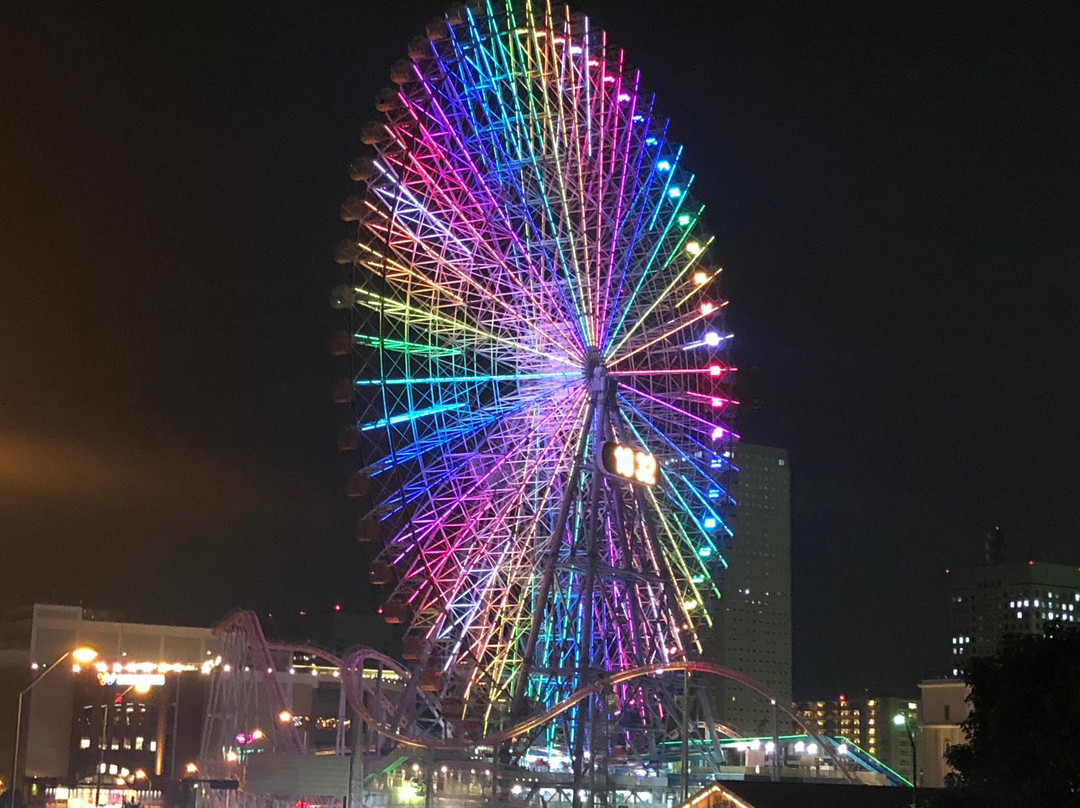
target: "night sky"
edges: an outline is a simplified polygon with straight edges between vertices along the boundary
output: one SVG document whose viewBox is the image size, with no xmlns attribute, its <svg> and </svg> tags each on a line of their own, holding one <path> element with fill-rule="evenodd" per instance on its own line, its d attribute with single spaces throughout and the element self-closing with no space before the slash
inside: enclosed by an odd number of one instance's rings
<svg viewBox="0 0 1080 808">
<path fill-rule="evenodd" d="M 788 448 L 792 456 L 796 696 L 819 697 L 866 688 L 904 694 L 938 666 L 946 567 L 977 562 L 987 528 L 1002 525 L 1009 557 L 1080 563 L 1080 406 L 1080 313 L 1079 16 L 1073 3 L 595 2 L 580 4 L 625 48 L 673 122 L 717 242 L 746 400 L 738 428 L 746 440 Z M 337 217 L 363 122 L 374 117 L 373 98 L 408 42 L 441 7 L 429 2 L 42 2 L 0 12 L 0 506 L 0 607 L 41 599 L 120 609 L 131 619 L 208 623 L 239 604 L 264 611 L 372 607 L 335 436 L 344 416 L 330 403 L 335 367 L 326 347 L 340 320 L 329 306 L 329 290 L 341 281 L 332 246 L 350 231 Z"/>
</svg>

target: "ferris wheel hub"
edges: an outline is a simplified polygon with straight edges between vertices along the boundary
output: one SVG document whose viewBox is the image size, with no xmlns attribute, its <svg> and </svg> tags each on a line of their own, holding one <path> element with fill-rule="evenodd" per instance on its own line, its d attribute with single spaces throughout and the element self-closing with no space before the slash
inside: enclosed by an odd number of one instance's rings
<svg viewBox="0 0 1080 808">
<path fill-rule="evenodd" d="M 594 346 L 588 348 L 585 355 L 583 366 L 583 374 L 586 379 L 594 380 L 599 379 L 604 377 L 606 373 L 606 367 L 604 355 L 599 348 Z"/>
</svg>

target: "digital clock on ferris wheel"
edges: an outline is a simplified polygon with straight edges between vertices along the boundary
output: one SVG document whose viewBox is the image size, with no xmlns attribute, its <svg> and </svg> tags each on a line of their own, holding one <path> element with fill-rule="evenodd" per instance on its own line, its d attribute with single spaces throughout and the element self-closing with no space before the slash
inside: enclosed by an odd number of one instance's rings
<svg viewBox="0 0 1080 808">
<path fill-rule="evenodd" d="M 602 444 L 600 456 L 603 469 L 609 474 L 640 485 L 655 486 L 657 482 L 657 463 L 655 458 L 652 454 L 613 442 L 607 441 Z"/>
</svg>

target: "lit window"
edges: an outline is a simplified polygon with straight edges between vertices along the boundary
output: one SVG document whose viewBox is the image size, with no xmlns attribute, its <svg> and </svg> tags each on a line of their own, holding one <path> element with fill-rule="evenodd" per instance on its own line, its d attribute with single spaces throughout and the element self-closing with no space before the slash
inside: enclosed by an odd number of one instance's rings
<svg viewBox="0 0 1080 808">
<path fill-rule="evenodd" d="M 80 741 L 80 749 L 89 749 L 91 744 L 90 738 L 83 737 Z"/>
<path fill-rule="evenodd" d="M 135 740 L 135 750 L 142 750 L 144 743 L 144 737 L 138 736 Z"/>
<path fill-rule="evenodd" d="M 115 764 L 110 764 L 108 768 L 108 773 L 112 775 L 118 774 L 118 766 Z"/>
<path fill-rule="evenodd" d="M 157 749 L 157 743 L 154 739 L 149 742 L 149 751 L 154 753 Z"/>
</svg>

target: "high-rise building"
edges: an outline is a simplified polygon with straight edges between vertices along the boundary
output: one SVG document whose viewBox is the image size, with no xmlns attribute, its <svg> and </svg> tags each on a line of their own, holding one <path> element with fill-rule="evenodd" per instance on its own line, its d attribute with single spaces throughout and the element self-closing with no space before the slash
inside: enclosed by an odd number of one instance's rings
<svg viewBox="0 0 1080 808">
<path fill-rule="evenodd" d="M 1080 569 L 1074 566 L 1027 561 L 986 564 L 966 569 L 948 570 L 947 626 L 949 632 L 944 673 L 955 677 L 963 674 L 966 661 L 975 656 L 993 656 L 997 651 L 1000 640 L 1005 636 L 1039 634 L 1051 623 L 1073 624 L 1080 620 Z"/>
<path fill-rule="evenodd" d="M 913 777 L 912 746 L 904 723 L 896 724 L 894 718 L 901 714 L 914 732 L 919 725 L 920 705 L 918 700 L 885 696 L 862 696 L 851 698 L 841 695 L 837 699 L 800 702 L 799 708 L 811 728 L 822 734 L 842 737 L 869 753 L 909 781 Z"/>
<path fill-rule="evenodd" d="M 736 503 L 730 522 L 734 536 L 724 554 L 726 568 L 720 601 L 713 607 L 714 629 L 706 635 L 706 656 L 763 683 L 785 703 L 790 703 L 792 687 L 790 476 L 787 450 L 741 443 L 732 451 L 739 474 L 731 492 Z M 768 699 L 742 686 L 728 681 L 714 685 L 719 721 L 749 735 L 771 732 L 774 710 Z M 786 731 L 790 726 L 781 713 L 779 731 Z"/>
</svg>

